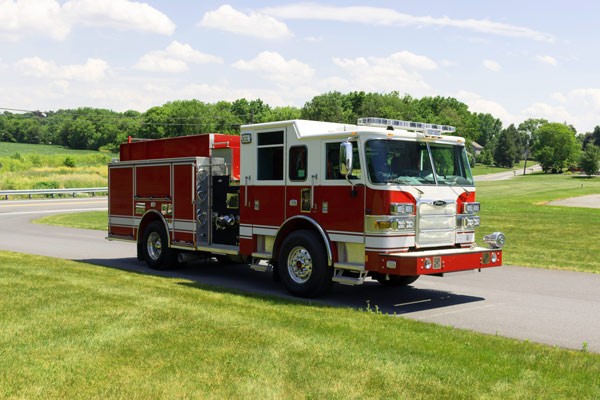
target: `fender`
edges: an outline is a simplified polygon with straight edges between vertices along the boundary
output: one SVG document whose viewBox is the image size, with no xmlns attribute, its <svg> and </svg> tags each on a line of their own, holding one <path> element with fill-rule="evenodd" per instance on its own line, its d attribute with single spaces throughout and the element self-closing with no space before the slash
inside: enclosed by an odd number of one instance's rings
<svg viewBox="0 0 600 400">
<path fill-rule="evenodd" d="M 168 224 L 163 215 L 159 211 L 154 209 L 150 209 L 143 214 L 140 218 L 140 222 L 137 226 L 137 231 L 136 242 L 139 243 L 140 237 L 140 232 L 142 231 L 141 227 L 144 227 L 148 225 L 148 223 L 156 220 L 160 220 L 163 224 L 168 238 L 169 243 L 168 244 L 170 248 L 171 244 L 171 231 Z M 151 217 L 150 214 L 154 214 Z"/>
<path fill-rule="evenodd" d="M 325 246 L 327 253 L 328 265 L 333 265 L 333 252 L 330 241 L 328 236 L 321 226 L 313 219 L 307 216 L 301 215 L 297 215 L 286 219 L 277 232 L 272 255 L 273 259 L 276 260 L 278 256 L 280 246 L 284 238 L 289 231 L 291 231 L 293 226 L 299 225 L 305 228 L 311 228 L 319 233 Z"/>
</svg>

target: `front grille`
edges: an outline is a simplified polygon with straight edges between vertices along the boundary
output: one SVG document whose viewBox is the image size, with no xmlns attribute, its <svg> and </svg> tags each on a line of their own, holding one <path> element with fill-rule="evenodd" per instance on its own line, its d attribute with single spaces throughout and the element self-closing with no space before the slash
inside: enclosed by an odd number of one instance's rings
<svg viewBox="0 0 600 400">
<path fill-rule="evenodd" d="M 453 201 L 431 201 L 422 201 L 418 203 L 417 208 L 416 243 L 417 247 L 437 247 L 455 245 L 456 215 L 456 203 Z"/>
</svg>

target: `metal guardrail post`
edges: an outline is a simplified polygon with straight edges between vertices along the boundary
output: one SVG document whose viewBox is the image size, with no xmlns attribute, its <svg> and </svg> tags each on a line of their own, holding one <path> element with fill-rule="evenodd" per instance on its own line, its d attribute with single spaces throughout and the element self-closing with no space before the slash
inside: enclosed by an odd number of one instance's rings
<svg viewBox="0 0 600 400">
<path fill-rule="evenodd" d="M 88 193 L 93 197 L 98 193 L 108 193 L 108 187 L 97 187 L 95 188 L 82 188 L 60 189 L 35 189 L 13 190 L 0 190 L 0 196 L 4 197 L 4 200 L 8 200 L 10 196 L 27 196 L 28 199 L 32 199 L 32 196 L 37 195 L 49 195 L 54 199 L 56 194 L 69 194 L 73 196 L 71 197 L 76 197 L 77 194 Z"/>
</svg>

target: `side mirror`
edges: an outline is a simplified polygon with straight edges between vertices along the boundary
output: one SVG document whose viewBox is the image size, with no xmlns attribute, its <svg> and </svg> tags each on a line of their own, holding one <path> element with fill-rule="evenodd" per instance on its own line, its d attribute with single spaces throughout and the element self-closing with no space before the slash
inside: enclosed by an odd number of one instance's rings
<svg viewBox="0 0 600 400">
<path fill-rule="evenodd" d="M 346 176 L 346 179 L 350 175 L 352 171 L 353 159 L 353 147 L 351 142 L 345 141 L 340 144 L 340 172 Z"/>
</svg>

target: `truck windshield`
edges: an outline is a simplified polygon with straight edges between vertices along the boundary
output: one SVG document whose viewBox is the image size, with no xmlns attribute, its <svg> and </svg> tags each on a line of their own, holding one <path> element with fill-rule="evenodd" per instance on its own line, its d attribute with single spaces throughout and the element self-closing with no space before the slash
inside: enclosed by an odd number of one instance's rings
<svg viewBox="0 0 600 400">
<path fill-rule="evenodd" d="M 433 185 L 461 186 L 474 184 L 464 146 L 391 140 L 368 140 L 365 147 L 368 172 L 371 182 L 377 184 Z"/>
</svg>

